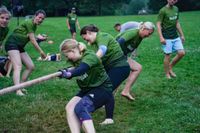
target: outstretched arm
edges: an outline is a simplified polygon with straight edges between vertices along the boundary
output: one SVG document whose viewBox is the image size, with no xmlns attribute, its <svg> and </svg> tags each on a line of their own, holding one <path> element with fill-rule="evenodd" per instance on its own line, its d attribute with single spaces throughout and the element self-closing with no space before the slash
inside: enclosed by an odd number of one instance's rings
<svg viewBox="0 0 200 133">
<path fill-rule="evenodd" d="M 40 47 L 37 42 L 35 38 L 35 37 L 34 33 L 29 33 L 28 35 L 32 44 L 33 44 L 36 49 L 41 55 L 42 58 L 46 58 L 46 55 Z"/>
<path fill-rule="evenodd" d="M 79 65 L 79 66 L 73 69 L 67 69 L 61 70 L 62 74 L 62 75 L 59 77 L 64 78 L 70 79 L 70 78 L 82 75 L 88 71 L 90 67 L 89 66 L 89 65 L 83 62 Z"/>
</svg>

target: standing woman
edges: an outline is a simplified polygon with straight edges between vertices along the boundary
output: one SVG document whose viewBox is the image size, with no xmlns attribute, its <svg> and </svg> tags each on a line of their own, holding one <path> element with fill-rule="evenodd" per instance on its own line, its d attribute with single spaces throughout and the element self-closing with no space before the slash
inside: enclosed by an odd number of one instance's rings
<svg viewBox="0 0 200 133">
<path fill-rule="evenodd" d="M 11 15 L 9 11 L 5 8 L 0 8 L 0 55 L 3 55 L 3 47 L 2 49 L 3 42 L 5 38 L 8 33 L 9 30 L 8 25 Z"/>
<path fill-rule="evenodd" d="M 145 23 L 141 24 L 139 29 L 136 29 L 128 30 L 117 35 L 116 39 L 120 45 L 123 52 L 125 56 L 129 56 L 129 54 L 137 48 L 143 39 L 150 36 L 154 31 L 155 27 L 153 23 L 149 22 L 143 22 Z M 131 87 L 132 85 L 136 80 L 140 73 L 142 69 L 142 66 L 137 62 L 129 57 L 128 58 L 128 62 L 130 66 L 131 70 L 131 72 L 129 76 L 125 85 L 125 87 L 122 92 L 121 95 L 129 99 L 130 100 L 135 100 L 135 99 L 130 93 Z"/>
<path fill-rule="evenodd" d="M 99 30 L 96 26 L 92 25 L 89 25 L 82 28 L 80 33 L 83 39 L 87 41 L 89 45 L 88 44 L 88 48 L 93 50 L 100 59 L 101 57 L 102 62 L 111 81 L 113 85 L 113 91 L 127 78 L 130 72 L 130 68 L 126 60 L 126 57 L 124 56 L 122 51 L 119 45 L 115 39 L 111 35 L 107 33 L 99 32 Z M 108 123 L 113 123 L 112 118 L 108 118 L 107 116 L 107 120 L 104 121 L 106 125 Z M 110 108 L 106 106 L 105 106 L 106 111 L 107 113 Z"/>
<path fill-rule="evenodd" d="M 26 81 L 33 70 L 34 69 L 34 65 L 30 57 L 26 51 L 25 52 L 24 48 L 29 41 L 32 43 L 35 48 L 40 54 L 42 58 L 45 58 L 46 56 L 45 54 L 38 44 L 35 38 L 35 36 L 34 34 L 36 30 L 38 25 L 40 25 L 43 21 L 45 19 L 46 15 L 45 11 L 41 10 L 37 10 L 32 20 L 29 20 L 24 22 L 16 28 L 15 28 L 13 32 L 8 38 L 5 44 L 5 49 L 7 52 L 11 60 L 13 67 L 14 70 L 13 75 L 13 80 L 15 85 L 20 84 L 18 83 Z M 22 75 L 22 79 L 20 81 L 20 75 L 22 68 L 22 63 L 24 64 L 26 68 L 23 73 Z M 25 94 L 20 90 L 19 90 L 15 92 L 18 95 L 22 96 Z"/>
</svg>

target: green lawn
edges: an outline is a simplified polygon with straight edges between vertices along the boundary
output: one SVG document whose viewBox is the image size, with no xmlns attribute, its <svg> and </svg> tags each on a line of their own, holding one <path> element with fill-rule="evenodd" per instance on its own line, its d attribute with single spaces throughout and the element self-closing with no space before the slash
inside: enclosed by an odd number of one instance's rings
<svg viewBox="0 0 200 133">
<path fill-rule="evenodd" d="M 186 39 L 184 46 L 186 51 L 186 56 L 177 65 L 174 69 L 177 75 L 177 78 L 171 80 L 167 80 L 164 75 L 163 66 L 163 56 L 157 33 L 156 31 L 153 36 L 143 41 L 138 50 L 138 56 L 136 60 L 143 66 L 143 70 L 137 81 L 132 88 L 132 90 L 136 95 L 136 101 L 132 102 L 128 101 L 119 95 L 124 85 L 122 85 L 119 92 L 115 95 L 116 103 L 114 115 L 115 124 L 107 126 L 100 126 L 99 124 L 104 118 L 104 109 L 100 109 L 93 114 L 94 121 L 97 133 L 124 133 L 147 132 L 200 132 L 200 44 L 200 11 L 196 12 L 186 12 L 180 14 L 180 20 Z M 15 93 L 0 96 L 0 132 L 36 132 L 46 132 L 55 133 L 59 132 L 68 133 L 70 132 L 65 118 L 65 104 L 75 95 L 78 90 L 75 80 L 68 81 L 68 80 L 56 78 L 28 88 L 28 95 L 21 97 L 15 95 Z M 71 37 L 66 27 L 66 19 L 62 17 L 60 18 L 47 18 L 43 24 L 38 29 L 37 33 L 47 33 L 55 43 L 50 45 L 44 42 L 41 46 L 46 53 L 57 53 L 59 50 L 59 46 L 63 39 Z M 80 17 L 79 21 L 82 27 L 87 24 L 96 24 L 101 30 L 109 33 L 114 36 L 118 33 L 114 32 L 113 26 L 116 22 L 137 21 L 151 21 L 156 22 L 156 15 L 145 15 L 143 16 L 118 16 L 96 17 Z M 32 58 L 36 67 L 35 70 L 29 78 L 32 79 L 55 72 L 59 69 L 65 67 L 66 62 L 63 60 L 60 62 L 42 62 L 36 61 L 39 55 L 30 43 L 26 48 L 26 49 Z M 12 85 L 12 80 L 8 78 L 0 78 L 0 88 Z M 16 26 L 16 18 L 12 18 L 10 25 L 11 29 Z M 76 38 L 80 41 L 83 41 L 79 35 L 79 30 Z"/>
</svg>

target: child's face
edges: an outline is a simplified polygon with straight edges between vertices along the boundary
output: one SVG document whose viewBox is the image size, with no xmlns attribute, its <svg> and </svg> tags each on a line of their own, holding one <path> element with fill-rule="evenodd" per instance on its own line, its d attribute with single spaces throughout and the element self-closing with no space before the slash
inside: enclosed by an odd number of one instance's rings
<svg viewBox="0 0 200 133">
<path fill-rule="evenodd" d="M 63 53 L 67 59 L 71 60 L 71 61 L 75 62 L 81 59 L 82 56 L 81 55 L 78 49 L 79 48 L 73 48 L 75 49 L 68 50 L 64 50 Z"/>
<path fill-rule="evenodd" d="M 167 0 L 169 5 L 172 6 L 178 2 L 178 0 Z"/>
<path fill-rule="evenodd" d="M 10 17 L 9 14 L 1 14 L 0 17 L 0 27 L 7 27 L 9 22 Z"/>
</svg>

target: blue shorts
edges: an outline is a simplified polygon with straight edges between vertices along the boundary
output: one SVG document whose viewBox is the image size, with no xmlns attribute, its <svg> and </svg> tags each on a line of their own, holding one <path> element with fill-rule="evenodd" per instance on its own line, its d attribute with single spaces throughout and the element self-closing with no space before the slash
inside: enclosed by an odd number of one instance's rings
<svg viewBox="0 0 200 133">
<path fill-rule="evenodd" d="M 174 39 L 166 39 L 166 44 L 164 44 L 163 43 L 162 48 L 165 54 L 170 54 L 179 50 L 183 50 L 184 49 L 183 46 L 182 42 L 179 36 L 178 38 Z"/>
</svg>

